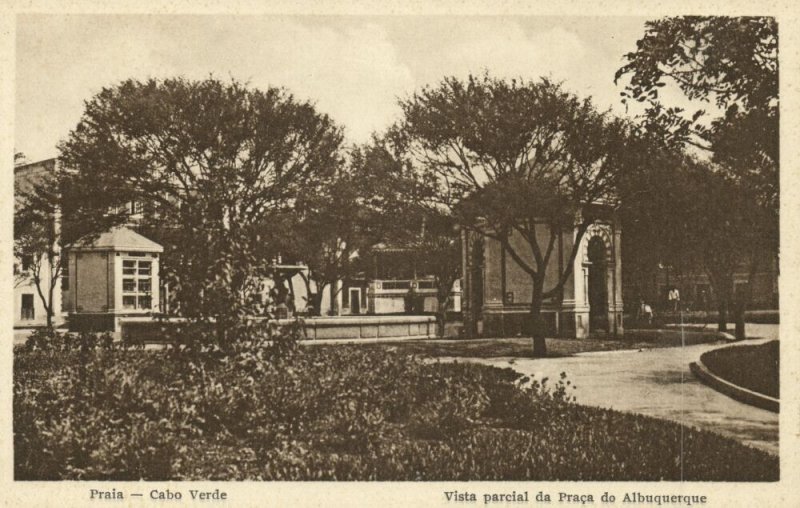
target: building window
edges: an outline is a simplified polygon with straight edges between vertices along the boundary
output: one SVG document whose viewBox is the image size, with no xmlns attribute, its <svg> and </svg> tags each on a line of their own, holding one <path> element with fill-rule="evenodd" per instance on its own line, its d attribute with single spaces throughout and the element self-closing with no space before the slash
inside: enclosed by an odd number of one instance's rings
<svg viewBox="0 0 800 508">
<path fill-rule="evenodd" d="M 123 259 L 123 277 L 122 282 L 123 302 L 123 308 L 130 309 L 151 310 L 152 306 L 152 261 L 141 259 Z"/>
<path fill-rule="evenodd" d="M 69 290 L 69 259 L 67 251 L 62 251 L 61 258 L 61 288 L 63 292 Z"/>
<path fill-rule="evenodd" d="M 34 298 L 34 294 L 22 294 L 21 305 L 21 320 L 35 320 Z"/>
<path fill-rule="evenodd" d="M 25 254 L 21 258 L 22 271 L 29 271 L 33 263 L 33 256 L 29 254 Z"/>
</svg>

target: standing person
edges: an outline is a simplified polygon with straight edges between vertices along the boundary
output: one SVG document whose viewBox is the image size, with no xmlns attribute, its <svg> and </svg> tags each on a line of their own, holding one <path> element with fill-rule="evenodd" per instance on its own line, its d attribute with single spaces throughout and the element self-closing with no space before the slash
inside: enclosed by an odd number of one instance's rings
<svg viewBox="0 0 800 508">
<path fill-rule="evenodd" d="M 651 306 L 645 303 L 644 299 L 640 300 L 639 314 L 638 318 L 641 320 L 646 320 L 648 324 L 652 324 L 653 316 L 653 312 Z"/>
<path fill-rule="evenodd" d="M 673 312 L 677 313 L 679 309 L 680 296 L 679 291 L 675 286 L 669 291 L 668 298 Z"/>
<path fill-rule="evenodd" d="M 416 292 L 412 281 L 404 300 L 405 314 L 410 315 L 414 313 L 414 304 L 416 297 Z"/>
</svg>

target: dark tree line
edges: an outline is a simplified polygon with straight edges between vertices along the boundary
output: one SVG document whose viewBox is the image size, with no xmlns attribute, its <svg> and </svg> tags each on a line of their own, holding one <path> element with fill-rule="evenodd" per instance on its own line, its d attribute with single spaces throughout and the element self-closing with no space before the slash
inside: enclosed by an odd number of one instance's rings
<svg viewBox="0 0 800 508">
<path fill-rule="evenodd" d="M 700 267 L 708 276 L 716 295 L 720 330 L 725 330 L 728 315 L 734 313 L 737 336 L 744 336 L 744 312 L 752 297 L 753 278 L 766 254 L 778 254 L 779 160 L 778 26 L 773 17 L 711 17 L 690 16 L 659 19 L 646 23 L 644 36 L 637 42 L 637 50 L 626 55 L 627 63 L 616 73 L 615 80 L 628 79 L 622 99 L 647 105 L 638 125 L 653 140 L 654 160 L 628 182 L 628 222 L 647 218 L 644 227 L 628 227 L 629 233 L 641 235 L 630 243 L 649 246 L 665 264 Z M 695 105 L 712 104 L 722 112 L 711 117 L 702 109 L 688 111 L 663 103 L 658 92 L 666 86 L 678 87 Z M 732 280 L 735 272 L 747 273 L 746 292 L 735 294 Z M 687 146 L 696 152 L 692 158 L 685 155 Z M 645 253 L 634 261 L 643 261 Z"/>
<path fill-rule="evenodd" d="M 535 354 L 547 352 L 541 305 L 559 301 L 586 230 L 597 218 L 597 205 L 622 212 L 628 233 L 638 237 L 634 264 L 687 263 L 705 268 L 719 297 L 721 322 L 732 308 L 740 320 L 748 299 L 734 300 L 731 275 L 744 264 L 755 274 L 758 247 L 777 251 L 778 155 L 777 26 L 771 18 L 680 17 L 648 22 L 642 38 L 614 79 L 627 81 L 623 99 L 647 105 L 637 123 L 616 118 L 548 80 L 500 80 L 487 74 L 460 79 L 447 77 L 400 100 L 401 119 L 385 133 L 364 146 L 344 148 L 342 130 L 326 115 L 282 89 L 255 90 L 235 81 L 173 79 L 124 82 L 104 89 L 86 103 L 82 119 L 59 146 L 62 171 L 19 202 L 14 224 L 18 248 L 42 251 L 45 262 L 58 263 L 60 249 L 129 220 L 128 202 L 138 203 L 144 213 L 138 229 L 165 247 L 162 271 L 185 317 L 216 322 L 220 341 L 227 341 L 237 323 L 253 313 L 251 296 L 273 272 L 273 261 L 279 253 L 307 263 L 306 289 L 318 314 L 326 288 L 334 298 L 338 281 L 363 273 L 365 254 L 379 242 L 394 238 L 425 253 L 434 272 L 442 327 L 452 284 L 460 276 L 459 229 L 499 242 L 531 280 L 530 314 Z M 714 102 L 723 114 L 703 123 L 703 111 L 686 112 L 659 102 L 663 86 L 677 86 L 691 99 Z M 573 247 L 560 267 L 555 262 L 558 240 L 564 232 L 574 232 Z M 64 218 L 57 232 L 41 228 L 58 210 Z M 546 287 L 547 272 L 558 269 L 555 282 Z M 686 147 L 699 147 L 707 156 L 689 154 Z"/>
</svg>

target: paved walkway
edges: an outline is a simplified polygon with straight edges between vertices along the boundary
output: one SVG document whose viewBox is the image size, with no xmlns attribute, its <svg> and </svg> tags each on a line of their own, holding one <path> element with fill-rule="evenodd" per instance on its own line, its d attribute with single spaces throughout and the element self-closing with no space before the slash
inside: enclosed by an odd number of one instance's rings
<svg viewBox="0 0 800 508">
<path fill-rule="evenodd" d="M 519 358 L 473 359 L 466 360 L 502 367 L 511 367 L 520 372 L 540 378 L 547 376 L 553 385 L 562 371 L 567 373 L 568 378 L 577 388 L 573 391 L 578 403 L 637 413 L 675 421 L 735 438 L 743 443 L 778 455 L 779 415 L 738 402 L 706 386 L 696 379 L 690 371 L 689 364 L 706 351 L 724 346 L 719 344 L 705 344 L 678 348 L 668 348 L 637 351 L 621 351 L 579 354 L 573 357 L 554 359 L 523 359 Z M 778 325 L 748 325 L 748 333 L 765 339 L 744 341 L 754 344 L 778 337 Z"/>
</svg>

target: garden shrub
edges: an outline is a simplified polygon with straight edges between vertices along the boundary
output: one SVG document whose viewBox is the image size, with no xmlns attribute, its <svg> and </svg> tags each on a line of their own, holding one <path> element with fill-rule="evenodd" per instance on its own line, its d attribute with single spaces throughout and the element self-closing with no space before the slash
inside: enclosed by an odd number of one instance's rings
<svg viewBox="0 0 800 508">
<path fill-rule="evenodd" d="M 739 345 L 712 350 L 701 355 L 701 360 L 712 373 L 734 384 L 779 399 L 780 372 L 779 363 L 779 341 L 775 340 L 760 345 Z"/>
<path fill-rule="evenodd" d="M 680 479 L 682 446 L 684 480 L 775 480 L 778 476 L 777 458 L 716 435 L 649 418 L 575 405 L 565 375 L 553 386 L 541 380 L 530 380 L 511 370 L 471 364 L 429 362 L 390 348 L 366 348 L 352 345 L 298 347 L 291 333 L 276 346 L 275 335 L 264 329 L 250 341 L 241 341 L 226 348 L 176 345 L 156 351 L 135 349 L 88 338 L 35 339 L 35 345 L 14 350 L 14 434 L 16 479 L 177 480 L 501 480 L 639 480 Z"/>
</svg>

